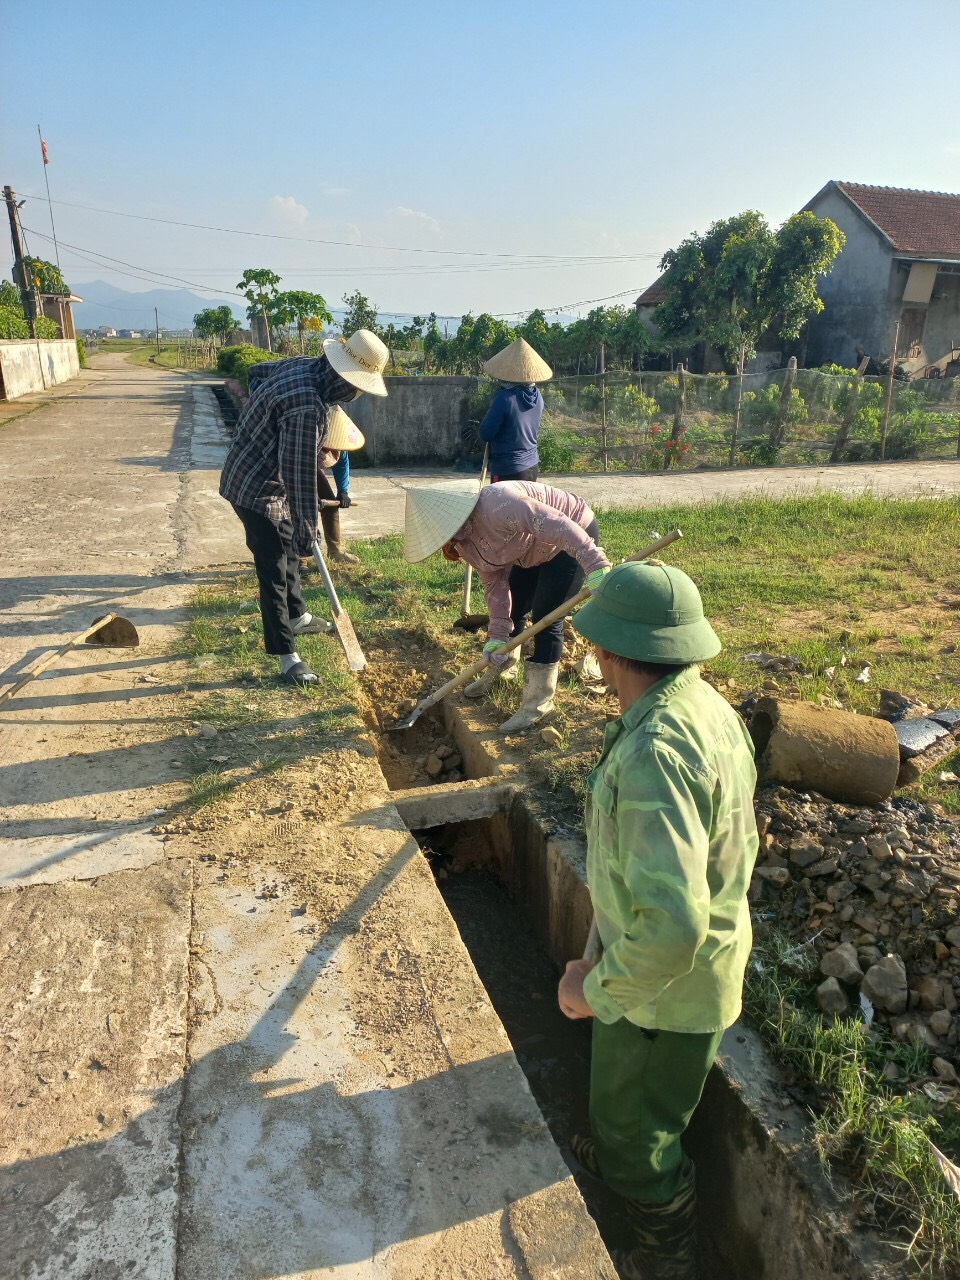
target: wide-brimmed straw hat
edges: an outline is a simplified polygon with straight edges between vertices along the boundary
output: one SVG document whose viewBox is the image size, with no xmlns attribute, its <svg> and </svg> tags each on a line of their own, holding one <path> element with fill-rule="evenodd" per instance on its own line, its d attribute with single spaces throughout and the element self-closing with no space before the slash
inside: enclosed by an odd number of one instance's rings
<svg viewBox="0 0 960 1280">
<path fill-rule="evenodd" d="M 549 381 L 553 375 L 552 369 L 521 336 L 484 363 L 483 370 L 490 378 L 510 383 L 527 384 Z"/>
<path fill-rule="evenodd" d="M 344 341 L 338 338 L 328 339 L 323 342 L 324 353 L 334 369 L 346 381 L 371 395 L 384 396 L 388 394 L 382 374 L 389 358 L 388 349 L 380 339 L 369 330 L 360 329 Z"/>
<path fill-rule="evenodd" d="M 406 489 L 404 557 L 411 562 L 421 561 L 437 550 L 453 536 L 469 517 L 477 503 L 481 491 L 477 480 L 463 480 L 427 487 Z"/>
<path fill-rule="evenodd" d="M 343 409 L 338 405 L 334 405 L 329 409 L 327 434 L 323 447 L 329 450 L 350 451 L 361 448 L 366 443 L 363 435 Z"/>
<path fill-rule="evenodd" d="M 704 614 L 701 597 L 693 580 L 680 569 L 670 565 L 629 562 L 618 566 L 605 576 L 591 597 L 572 618 L 574 629 L 607 652 L 640 661 L 667 664 L 699 663 L 715 656 L 721 651 L 721 643 Z"/>
</svg>

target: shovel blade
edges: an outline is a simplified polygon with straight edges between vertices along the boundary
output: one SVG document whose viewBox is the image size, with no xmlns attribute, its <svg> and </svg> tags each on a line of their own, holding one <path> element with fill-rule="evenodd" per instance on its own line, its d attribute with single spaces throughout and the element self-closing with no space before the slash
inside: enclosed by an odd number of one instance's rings
<svg viewBox="0 0 960 1280">
<path fill-rule="evenodd" d="M 367 661 L 361 649 L 350 618 L 345 612 L 333 615 L 333 624 L 345 654 L 350 672 L 360 673 L 366 669 Z"/>
<path fill-rule="evenodd" d="M 109 647 L 137 647 L 139 643 L 139 635 L 134 625 L 127 619 L 118 615 L 87 638 L 85 644 Z"/>
</svg>

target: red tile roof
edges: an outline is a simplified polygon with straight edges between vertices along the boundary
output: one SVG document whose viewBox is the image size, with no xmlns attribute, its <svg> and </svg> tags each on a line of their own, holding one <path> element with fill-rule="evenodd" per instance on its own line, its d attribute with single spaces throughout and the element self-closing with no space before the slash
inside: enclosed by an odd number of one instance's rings
<svg viewBox="0 0 960 1280">
<path fill-rule="evenodd" d="M 636 306 L 641 307 L 658 305 L 667 299 L 659 279 L 649 286 L 636 300 Z"/>
<path fill-rule="evenodd" d="M 872 221 L 899 251 L 920 256 L 960 258 L 960 195 L 840 182 L 835 186 Z"/>
</svg>

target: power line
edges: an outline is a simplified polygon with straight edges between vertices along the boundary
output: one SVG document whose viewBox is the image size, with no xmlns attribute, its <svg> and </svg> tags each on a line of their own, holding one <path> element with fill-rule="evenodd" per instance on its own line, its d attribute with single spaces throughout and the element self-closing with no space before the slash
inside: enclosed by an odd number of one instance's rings
<svg viewBox="0 0 960 1280">
<path fill-rule="evenodd" d="M 639 259 L 658 259 L 662 254 L 646 251 L 630 254 L 606 255 L 585 255 L 517 254 L 505 252 L 461 250 L 385 245 L 366 245 L 353 242 L 288 235 L 214 226 L 121 211 L 65 201 L 53 201 L 61 205 L 110 215 L 226 234 L 360 249 L 423 254 L 511 259 L 536 259 L 543 262 L 572 260 L 601 262 L 632 261 Z M 43 199 L 36 195 L 27 198 Z"/>
</svg>

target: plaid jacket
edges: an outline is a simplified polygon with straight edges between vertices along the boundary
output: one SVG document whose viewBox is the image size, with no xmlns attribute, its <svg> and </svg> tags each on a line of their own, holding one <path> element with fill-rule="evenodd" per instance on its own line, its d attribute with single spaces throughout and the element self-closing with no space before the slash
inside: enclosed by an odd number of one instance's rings
<svg viewBox="0 0 960 1280">
<path fill-rule="evenodd" d="M 327 405 L 324 399 L 326 360 L 305 358 L 253 366 L 249 372 L 250 398 L 241 416 L 222 470 L 219 494 L 236 506 L 260 513 L 276 524 L 287 518 L 293 522 L 295 548 L 302 554 L 308 554 L 317 535 L 318 496 L 317 491 L 318 452 L 327 435 Z"/>
</svg>

